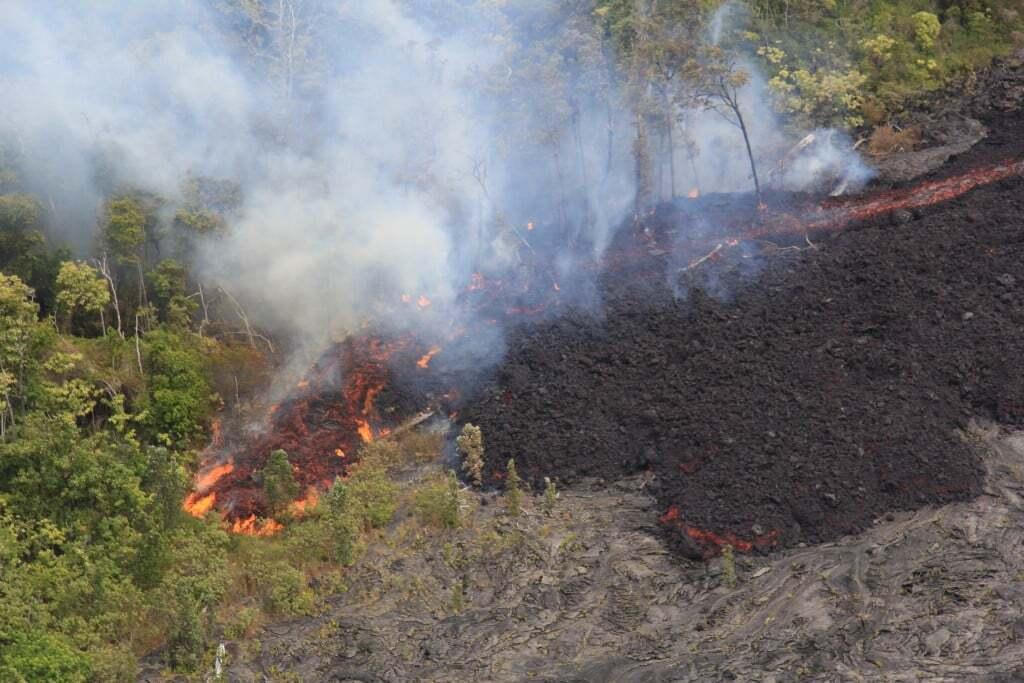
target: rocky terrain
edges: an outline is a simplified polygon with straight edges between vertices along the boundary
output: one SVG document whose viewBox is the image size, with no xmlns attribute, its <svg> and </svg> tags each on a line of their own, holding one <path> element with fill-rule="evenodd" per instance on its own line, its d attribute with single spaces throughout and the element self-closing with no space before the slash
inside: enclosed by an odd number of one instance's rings
<svg viewBox="0 0 1024 683">
<path fill-rule="evenodd" d="M 820 545 L 794 548 L 770 557 L 738 556 L 735 563 L 736 584 L 730 588 L 721 557 L 708 563 L 687 563 L 665 549 L 651 515 L 652 502 L 643 477 L 563 492 L 550 518 L 533 504 L 522 517 L 508 518 L 487 494 L 464 513 L 472 523 L 447 535 L 418 535 L 407 522 L 398 524 L 398 539 L 374 547 L 350 575 L 349 590 L 331 602 L 320 617 L 268 626 L 256 641 L 229 644 L 229 681 L 582 681 L 831 680 L 942 681 L 1016 681 L 1024 677 L 1024 622 L 1020 610 L 1024 539 L 1024 434 L 1006 432 L 991 424 L 975 423 L 957 436 L 979 453 L 984 473 L 982 494 L 973 501 L 880 516 L 865 532 Z"/>
</svg>

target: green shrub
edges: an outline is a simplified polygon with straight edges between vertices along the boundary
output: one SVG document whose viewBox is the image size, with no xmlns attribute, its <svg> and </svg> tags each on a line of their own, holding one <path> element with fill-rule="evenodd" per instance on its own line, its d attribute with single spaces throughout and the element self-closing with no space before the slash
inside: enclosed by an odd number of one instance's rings
<svg viewBox="0 0 1024 683">
<path fill-rule="evenodd" d="M 288 504 L 296 498 L 299 493 L 300 487 L 294 476 L 293 470 L 286 452 L 279 449 L 271 453 L 266 464 L 262 470 L 263 488 L 270 514 L 274 516 L 285 510 Z"/>
<path fill-rule="evenodd" d="M 520 479 L 518 475 L 514 459 L 509 459 L 507 466 L 507 471 L 505 485 L 505 492 L 506 508 L 509 515 L 518 516 L 521 511 L 522 492 L 520 486 Z"/>
<path fill-rule="evenodd" d="M 203 369 L 203 359 L 190 335 L 163 330 L 155 330 L 144 337 L 149 376 L 149 387 L 147 411 L 147 424 L 155 440 L 168 446 L 187 447 L 203 433 L 203 424 L 212 405 L 210 390 Z"/>
<path fill-rule="evenodd" d="M 423 523 L 443 528 L 456 528 L 459 523 L 459 484 L 454 472 L 449 471 L 446 477 L 439 477 L 427 483 L 415 495 L 415 507 L 417 514 Z"/>
<path fill-rule="evenodd" d="M 353 515 L 364 528 L 381 528 L 391 521 L 397 507 L 397 487 L 389 478 L 384 468 L 372 462 L 361 462 L 346 486 Z"/>
<path fill-rule="evenodd" d="M 84 683 L 92 678 L 92 668 L 88 657 L 76 649 L 65 639 L 55 634 L 44 632 L 16 633 L 11 640 L 0 649 L 0 680 L 15 682 L 36 683 L 50 683 L 56 681 L 67 683 Z"/>
</svg>

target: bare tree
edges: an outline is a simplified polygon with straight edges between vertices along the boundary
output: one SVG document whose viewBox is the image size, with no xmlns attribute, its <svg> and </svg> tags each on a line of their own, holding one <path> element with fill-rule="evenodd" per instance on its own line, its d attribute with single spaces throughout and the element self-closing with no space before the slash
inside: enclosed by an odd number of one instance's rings
<svg viewBox="0 0 1024 683">
<path fill-rule="evenodd" d="M 725 52 L 720 48 L 714 47 L 708 49 L 708 59 L 704 65 L 701 83 L 698 94 L 705 106 L 719 113 L 728 121 L 740 129 L 745 145 L 750 165 L 758 203 L 762 203 L 762 195 L 748 129 L 744 118 L 739 96 L 741 91 L 749 82 L 749 74 L 737 65 L 734 57 Z"/>
<path fill-rule="evenodd" d="M 109 265 L 107 253 L 105 251 L 101 258 L 95 261 L 98 270 L 108 283 L 111 291 L 112 300 L 116 315 L 117 329 L 119 336 L 124 339 L 120 309 L 117 292 L 117 288 Z"/>
</svg>

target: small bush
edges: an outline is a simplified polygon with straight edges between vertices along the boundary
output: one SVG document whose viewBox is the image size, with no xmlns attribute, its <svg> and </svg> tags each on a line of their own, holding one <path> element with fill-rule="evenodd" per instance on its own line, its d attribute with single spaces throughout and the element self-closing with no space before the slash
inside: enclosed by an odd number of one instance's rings
<svg viewBox="0 0 1024 683">
<path fill-rule="evenodd" d="M 869 154 L 876 156 L 880 156 L 900 152 L 912 151 L 920 141 L 920 132 L 915 128 L 909 128 L 898 131 L 890 126 L 886 125 L 875 128 L 869 140 L 867 147 Z"/>
<path fill-rule="evenodd" d="M 390 470 L 402 462 L 402 452 L 399 446 L 393 439 L 373 441 L 364 445 L 359 452 L 359 471 L 368 469 L 379 468 L 385 471 Z"/>
<path fill-rule="evenodd" d="M 264 493 L 266 497 L 269 512 L 273 516 L 284 510 L 289 503 L 297 497 L 300 487 L 296 480 L 286 452 L 282 450 L 273 451 L 262 471 Z"/>
<path fill-rule="evenodd" d="M 352 510 L 351 498 L 347 487 L 341 480 L 337 480 L 323 497 L 322 508 L 324 512 L 323 521 L 329 531 L 329 553 L 333 560 L 349 566 L 355 559 L 355 548 L 360 524 Z"/>
<path fill-rule="evenodd" d="M 467 423 L 463 428 L 460 435 L 456 440 L 457 447 L 463 458 L 462 468 L 468 479 L 476 486 L 482 486 L 482 474 L 484 463 L 484 450 L 482 433 L 479 427 Z"/>
<path fill-rule="evenodd" d="M 509 459 L 507 466 L 507 473 L 505 483 L 505 490 L 506 508 L 509 515 L 518 516 L 521 511 L 522 492 L 520 488 L 520 479 L 518 475 L 514 459 Z"/>
<path fill-rule="evenodd" d="M 224 633 L 227 638 L 235 640 L 239 640 L 253 635 L 255 628 L 259 622 L 260 618 L 260 611 L 254 607 L 243 607 L 236 612 L 231 620 L 225 627 Z"/>
<path fill-rule="evenodd" d="M 725 545 L 722 550 L 723 582 L 729 588 L 734 588 L 737 583 L 737 577 L 736 573 L 734 551 L 732 545 Z"/>
<path fill-rule="evenodd" d="M 373 463 L 361 462 L 346 486 L 353 514 L 363 527 L 379 528 L 391 521 L 397 506 L 397 488 L 388 477 L 385 469 Z"/>
<path fill-rule="evenodd" d="M 312 613 L 314 597 L 307 584 L 305 574 L 288 564 L 275 564 L 268 566 L 264 574 L 263 599 L 268 610 L 274 613 L 295 616 Z"/>
<path fill-rule="evenodd" d="M 543 505 L 543 509 L 546 515 L 550 516 L 553 512 L 558 496 L 557 488 L 553 481 L 549 477 L 544 477 L 545 487 Z"/>
<path fill-rule="evenodd" d="M 453 472 L 448 472 L 447 476 L 428 483 L 417 492 L 415 499 L 415 510 L 423 523 L 443 528 L 456 528 L 459 523 L 459 488 L 458 481 Z"/>
</svg>

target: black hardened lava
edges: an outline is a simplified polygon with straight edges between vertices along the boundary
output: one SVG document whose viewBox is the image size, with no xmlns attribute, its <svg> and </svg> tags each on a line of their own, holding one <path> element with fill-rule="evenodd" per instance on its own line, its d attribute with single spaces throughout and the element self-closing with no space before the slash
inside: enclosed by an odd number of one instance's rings
<svg viewBox="0 0 1024 683">
<path fill-rule="evenodd" d="M 566 485 L 589 476 L 610 480 L 645 470 L 652 475 L 649 486 L 669 520 L 665 531 L 692 557 L 708 554 L 707 531 L 737 546 L 761 538 L 760 546 L 823 542 L 864 529 L 886 512 L 967 499 L 980 492 L 981 475 L 975 453 L 958 431 L 978 413 L 1015 426 L 1024 423 L 1024 179 L 1016 176 L 932 207 L 875 219 L 816 245 L 755 256 L 740 249 L 684 274 L 668 256 L 638 272 L 619 268 L 601 278 L 602 305 L 597 312 L 572 312 L 540 326 L 520 328 L 509 342 L 507 359 L 458 418 L 482 427 L 492 482 L 510 457 L 536 487 L 546 475 Z M 673 229 L 669 211 L 650 220 L 654 232 Z M 1005 153 L 991 144 L 980 148 L 979 154 Z"/>
</svg>

